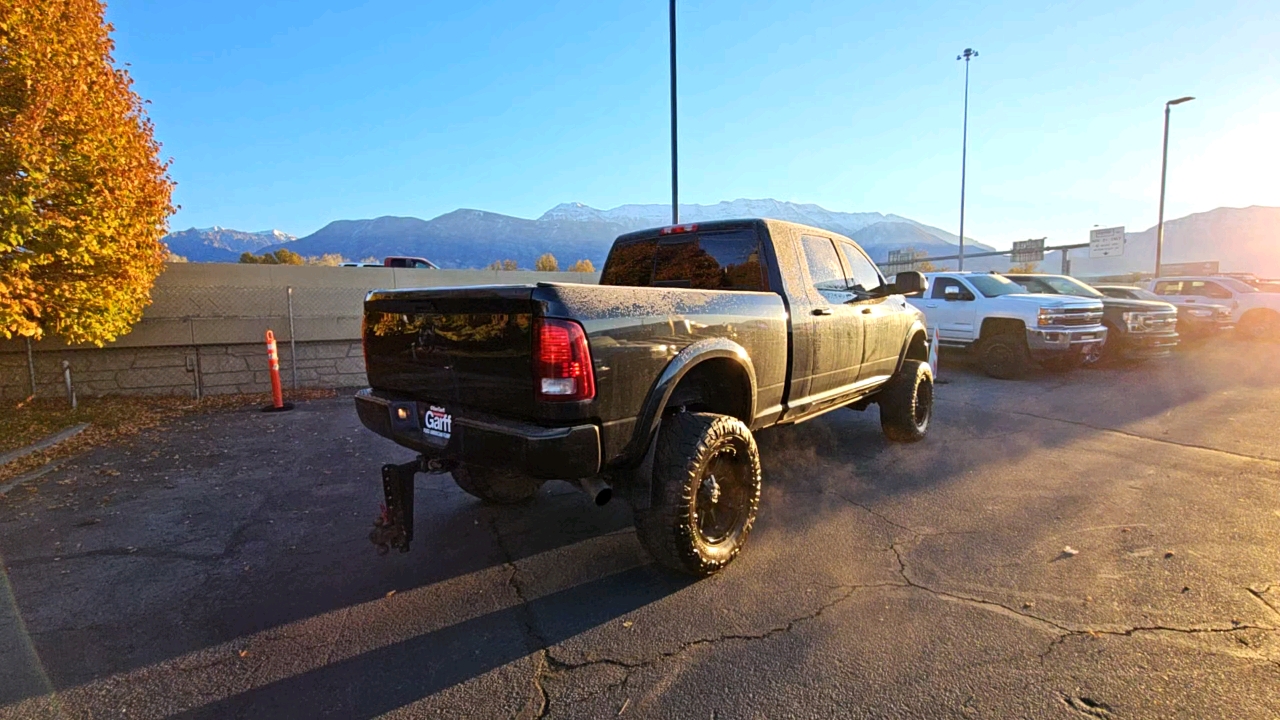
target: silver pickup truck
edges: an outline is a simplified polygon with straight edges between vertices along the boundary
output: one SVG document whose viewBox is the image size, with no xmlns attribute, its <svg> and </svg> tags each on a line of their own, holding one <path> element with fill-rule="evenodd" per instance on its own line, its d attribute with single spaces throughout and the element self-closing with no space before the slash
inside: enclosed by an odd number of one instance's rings
<svg viewBox="0 0 1280 720">
<path fill-rule="evenodd" d="M 930 336 L 936 331 L 939 345 L 973 350 L 986 374 L 996 378 L 1011 379 L 1021 376 L 1036 362 L 1050 369 L 1064 370 L 1077 367 L 1100 352 L 1106 340 L 1107 330 L 1103 323 L 1103 304 L 1098 300 L 1080 297 L 1027 293 L 1022 287 L 999 274 L 972 272 L 939 272 L 926 274 L 929 290 L 922 296 L 907 299 L 909 303 L 924 312 Z"/>
</svg>

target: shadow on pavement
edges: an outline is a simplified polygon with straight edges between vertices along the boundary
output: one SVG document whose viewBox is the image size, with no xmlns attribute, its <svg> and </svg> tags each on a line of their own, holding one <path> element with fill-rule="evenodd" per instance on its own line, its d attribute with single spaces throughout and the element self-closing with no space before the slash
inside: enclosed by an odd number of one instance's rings
<svg viewBox="0 0 1280 720">
<path fill-rule="evenodd" d="M 343 660 L 193 710 L 176 717 L 219 719 L 234 717 L 314 717 L 371 718 L 424 698 L 565 640 L 677 592 L 693 582 L 643 566 L 595 580 Z M 551 622 L 532 624 L 532 616 L 556 618 Z"/>
</svg>

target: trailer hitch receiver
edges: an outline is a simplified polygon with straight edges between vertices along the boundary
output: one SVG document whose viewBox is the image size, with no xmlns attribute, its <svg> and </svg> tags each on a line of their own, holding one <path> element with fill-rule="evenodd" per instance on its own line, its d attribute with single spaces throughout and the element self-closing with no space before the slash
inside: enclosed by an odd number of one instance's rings
<svg viewBox="0 0 1280 720">
<path fill-rule="evenodd" d="M 386 555 L 393 546 L 403 552 L 409 551 L 413 533 L 414 479 L 417 472 L 423 470 L 423 463 L 420 459 L 408 463 L 383 465 L 382 470 L 382 482 L 384 499 L 379 517 L 374 521 L 374 528 L 369 537 L 376 546 L 379 555 Z"/>
</svg>

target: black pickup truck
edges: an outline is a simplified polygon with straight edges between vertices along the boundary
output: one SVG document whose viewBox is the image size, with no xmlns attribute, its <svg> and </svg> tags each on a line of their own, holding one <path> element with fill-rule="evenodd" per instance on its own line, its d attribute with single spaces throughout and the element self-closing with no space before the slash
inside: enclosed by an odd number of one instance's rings
<svg viewBox="0 0 1280 720">
<path fill-rule="evenodd" d="M 740 552 L 754 521 L 761 490 L 761 464 L 752 432 L 809 419 L 833 409 L 878 404 L 883 432 L 893 441 L 923 439 L 931 419 L 933 382 L 923 316 L 903 299 L 924 290 L 920 273 L 901 273 L 889 284 L 862 250 L 847 238 L 819 229 L 779 221 L 754 219 L 679 225 L 626 234 L 615 240 L 598 285 L 547 283 L 371 292 L 365 300 L 363 338 L 369 387 L 355 397 L 359 417 L 367 428 L 421 454 L 415 462 L 383 466 L 384 507 L 371 538 L 383 553 L 393 546 L 407 552 L 411 539 L 414 473 L 450 473 L 462 489 L 488 502 L 509 503 L 527 500 L 548 479 L 572 481 L 603 504 L 616 492 L 633 507 L 639 539 L 659 563 L 704 576 L 725 567 Z"/>
</svg>

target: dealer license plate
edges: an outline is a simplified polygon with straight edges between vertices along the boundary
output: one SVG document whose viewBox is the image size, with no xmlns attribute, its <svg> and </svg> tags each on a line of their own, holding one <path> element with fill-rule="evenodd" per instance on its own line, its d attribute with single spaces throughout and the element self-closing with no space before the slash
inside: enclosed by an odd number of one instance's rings
<svg viewBox="0 0 1280 720">
<path fill-rule="evenodd" d="M 431 405 L 424 414 L 422 426 L 422 431 L 427 437 L 440 443 L 448 442 L 452 432 L 452 415 L 443 407 Z"/>
</svg>

